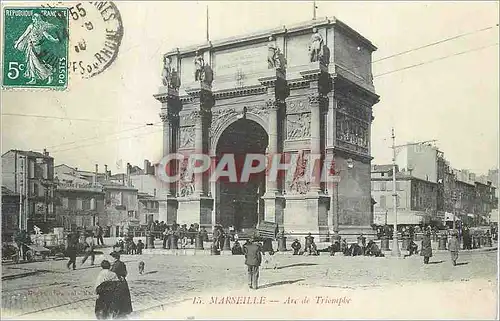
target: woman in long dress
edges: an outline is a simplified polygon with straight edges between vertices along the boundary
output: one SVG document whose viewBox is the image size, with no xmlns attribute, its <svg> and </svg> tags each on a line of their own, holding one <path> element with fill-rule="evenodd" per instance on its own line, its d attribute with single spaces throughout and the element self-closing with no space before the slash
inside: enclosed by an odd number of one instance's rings
<svg viewBox="0 0 500 321">
<path fill-rule="evenodd" d="M 129 288 L 126 280 L 127 272 L 126 265 L 120 259 L 120 254 L 116 252 L 112 252 L 110 255 L 116 260 L 112 265 L 111 270 L 112 272 L 116 273 L 119 280 L 118 288 L 116 292 L 116 308 L 118 312 L 117 315 L 118 318 L 123 318 L 129 314 L 133 311 L 131 301 L 131 297 Z"/>
<path fill-rule="evenodd" d="M 35 84 L 38 79 L 43 81 L 47 80 L 47 84 L 51 83 L 53 79 L 53 72 L 52 67 L 37 57 L 41 52 L 41 46 L 46 39 L 52 42 L 59 42 L 59 40 L 50 35 L 47 31 L 57 28 L 56 26 L 50 23 L 43 21 L 39 13 L 35 13 L 32 17 L 32 23 L 27 28 L 23 34 L 19 37 L 14 46 L 16 50 L 24 51 L 26 59 L 26 70 L 23 77 L 30 78 L 30 81 L 26 84 Z"/>
<path fill-rule="evenodd" d="M 115 297 L 117 290 L 119 280 L 117 274 L 109 270 L 111 266 L 110 262 L 106 260 L 102 260 L 101 265 L 102 269 L 98 275 L 95 286 L 95 290 L 98 295 L 95 306 L 95 314 L 97 319 L 109 319 L 114 317 L 117 313 L 115 306 L 116 301 Z"/>
</svg>

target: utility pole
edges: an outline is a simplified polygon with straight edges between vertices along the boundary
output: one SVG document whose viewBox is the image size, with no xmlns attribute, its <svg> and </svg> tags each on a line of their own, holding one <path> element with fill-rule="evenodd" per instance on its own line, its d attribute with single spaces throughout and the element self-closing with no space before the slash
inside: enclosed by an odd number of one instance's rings
<svg viewBox="0 0 500 321">
<path fill-rule="evenodd" d="M 207 3 L 206 10 L 206 41 L 208 42 L 210 41 L 209 36 L 209 10 L 208 5 Z"/>
<path fill-rule="evenodd" d="M 19 219 L 18 226 L 20 230 L 23 230 L 24 228 L 23 207 L 24 187 L 23 173 L 24 171 L 23 169 L 24 167 L 23 162 L 23 158 L 20 158 L 19 182 Z"/>
<path fill-rule="evenodd" d="M 393 159 L 392 157 L 393 173 L 393 208 L 394 218 L 393 237 L 392 256 L 396 257 L 400 257 L 400 252 L 398 240 L 397 219 L 397 204 L 396 181 L 396 156 L 395 135 L 394 128 L 392 128 L 392 136 L 391 134 L 392 141 Z"/>
<path fill-rule="evenodd" d="M 318 7 L 316 5 L 316 1 L 313 1 L 313 20 L 316 20 L 316 10 Z"/>
<path fill-rule="evenodd" d="M 392 128 L 392 136 L 391 134 L 392 141 L 393 159 L 392 157 L 393 173 L 393 210 L 394 216 L 393 237 L 393 241 L 392 256 L 398 257 L 401 255 L 399 247 L 398 239 L 397 222 L 397 197 L 398 197 L 396 189 L 396 148 L 423 144 L 438 141 L 436 140 L 430 140 L 413 143 L 411 143 L 400 145 L 395 146 L 395 137 L 394 128 Z"/>
</svg>

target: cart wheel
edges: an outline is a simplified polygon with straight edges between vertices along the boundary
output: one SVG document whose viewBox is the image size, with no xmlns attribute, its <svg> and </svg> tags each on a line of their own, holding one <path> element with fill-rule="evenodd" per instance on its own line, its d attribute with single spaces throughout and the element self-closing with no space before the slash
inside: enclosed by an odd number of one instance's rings
<svg viewBox="0 0 500 321">
<path fill-rule="evenodd" d="M 27 261 L 32 262 L 34 261 L 34 255 L 32 251 L 30 250 L 28 250 L 26 254 L 26 257 Z"/>
</svg>

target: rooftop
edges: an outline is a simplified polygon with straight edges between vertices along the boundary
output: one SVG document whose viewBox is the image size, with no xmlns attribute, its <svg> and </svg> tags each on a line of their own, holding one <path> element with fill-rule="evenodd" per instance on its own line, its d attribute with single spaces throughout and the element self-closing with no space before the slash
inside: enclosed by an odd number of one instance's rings
<svg viewBox="0 0 500 321">
<path fill-rule="evenodd" d="M 45 158 L 49 159 L 53 159 L 53 157 L 49 155 L 44 155 L 43 153 L 32 151 L 26 151 L 20 150 L 12 149 L 1 155 L 3 156 L 10 152 L 14 152 L 22 155 L 28 157 Z"/>
<path fill-rule="evenodd" d="M 309 29 L 331 25 L 335 26 L 346 33 L 357 39 L 358 41 L 369 49 L 373 51 L 377 50 L 377 48 L 373 43 L 356 31 L 335 17 L 326 17 L 313 20 L 311 20 L 286 26 L 284 25 L 280 27 L 272 29 L 264 30 L 245 35 L 236 36 L 232 37 L 208 42 L 183 48 L 176 48 L 166 53 L 168 55 L 173 55 L 177 54 L 184 55 L 188 55 L 193 53 L 198 50 L 205 50 L 210 48 L 215 49 L 239 44 L 240 45 L 254 41 L 264 40 L 272 36 L 277 36 L 285 34 L 290 34 L 301 33 Z"/>
</svg>

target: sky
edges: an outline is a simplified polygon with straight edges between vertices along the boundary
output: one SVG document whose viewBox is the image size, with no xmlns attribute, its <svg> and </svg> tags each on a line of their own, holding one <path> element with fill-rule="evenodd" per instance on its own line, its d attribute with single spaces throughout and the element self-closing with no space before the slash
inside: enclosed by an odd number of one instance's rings
<svg viewBox="0 0 500 321">
<path fill-rule="evenodd" d="M 200 44 L 205 41 L 205 11 L 208 4 L 210 17 L 209 27 L 211 41 L 305 21 L 312 19 L 312 1 L 296 2 L 189 2 L 157 1 L 121 2 L 116 3 L 122 17 L 124 34 L 117 58 L 106 71 L 89 79 L 82 79 L 75 75 L 71 76 L 68 90 L 63 92 L 43 91 L 1 91 L 2 114 L 11 113 L 70 118 L 98 119 L 98 122 L 1 115 L 2 154 L 10 149 L 37 150 L 47 149 L 58 164 L 66 164 L 83 169 L 93 170 L 96 162 L 102 169 L 105 163 L 113 172 L 122 171 L 116 163 L 130 163 L 142 167 L 145 158 L 155 162 L 161 158 L 162 138 L 159 114 L 161 104 L 152 97 L 159 90 L 162 54 L 174 48 Z M 332 2 L 318 1 L 317 18 L 335 16 L 373 42 L 379 49 L 372 55 L 375 60 L 451 37 L 489 27 L 493 28 L 378 62 L 373 63 L 374 85 L 381 102 L 375 105 L 371 140 L 373 164 L 382 164 L 391 162 L 391 126 L 396 130 L 396 144 L 436 139 L 436 144 L 454 168 L 465 169 L 481 174 L 498 167 L 499 78 L 498 73 L 498 2 Z M 435 62 L 386 74 L 382 74 L 431 60 Z M 145 126 L 146 122 L 159 125 Z M 445 59 L 438 58 L 455 55 Z"/>
</svg>

